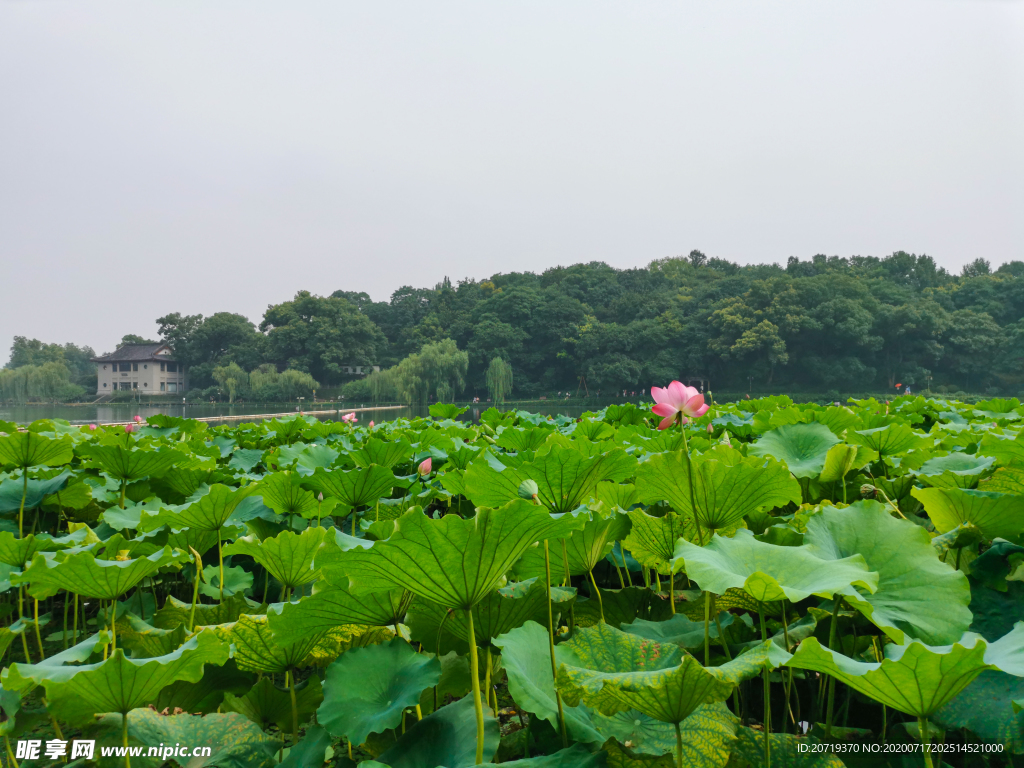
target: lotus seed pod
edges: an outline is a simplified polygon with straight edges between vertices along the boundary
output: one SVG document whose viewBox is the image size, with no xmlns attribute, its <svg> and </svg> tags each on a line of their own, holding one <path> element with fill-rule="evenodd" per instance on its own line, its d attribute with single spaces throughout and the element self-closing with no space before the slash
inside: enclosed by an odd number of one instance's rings
<svg viewBox="0 0 1024 768">
<path fill-rule="evenodd" d="M 521 483 L 518 489 L 519 496 L 524 499 L 531 499 L 536 498 L 539 492 L 539 488 L 536 482 L 528 479 Z"/>
</svg>

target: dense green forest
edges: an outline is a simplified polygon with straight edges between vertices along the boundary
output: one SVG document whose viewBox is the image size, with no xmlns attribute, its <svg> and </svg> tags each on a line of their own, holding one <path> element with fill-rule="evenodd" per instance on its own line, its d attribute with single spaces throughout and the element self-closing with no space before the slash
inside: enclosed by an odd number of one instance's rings
<svg viewBox="0 0 1024 768">
<path fill-rule="evenodd" d="M 346 384 L 352 396 L 417 401 L 507 393 L 508 379 L 517 398 L 577 390 L 584 376 L 588 392 L 610 395 L 689 375 L 707 376 L 713 389 L 730 392 L 783 390 L 828 393 L 884 391 L 900 384 L 943 392 L 1019 394 L 1024 388 L 1024 262 L 1015 261 L 994 270 L 980 257 L 955 275 L 937 266 L 931 257 L 898 252 L 884 258 L 819 256 L 777 264 L 743 266 L 694 251 L 688 256 L 662 259 L 642 268 L 620 270 L 598 262 L 527 272 L 500 273 L 484 280 L 441 281 L 432 288 L 401 287 L 387 301 L 375 302 L 364 292 L 337 290 L 325 297 L 302 291 L 291 300 L 269 307 L 258 327 L 242 315 L 220 312 L 209 316 L 172 314 L 158 319 L 159 335 L 188 367 L 193 389 L 224 388 L 229 380 L 242 395 L 248 390 L 247 372 L 303 372 L 321 386 Z M 19 339 L 7 368 L 65 361 L 72 381 L 83 383 L 76 348 Z M 356 382 L 346 367 L 380 365 L 382 373 Z M 501 365 L 505 391 L 494 392 L 495 365 Z M 25 345 L 35 345 L 36 356 L 25 355 Z"/>
</svg>

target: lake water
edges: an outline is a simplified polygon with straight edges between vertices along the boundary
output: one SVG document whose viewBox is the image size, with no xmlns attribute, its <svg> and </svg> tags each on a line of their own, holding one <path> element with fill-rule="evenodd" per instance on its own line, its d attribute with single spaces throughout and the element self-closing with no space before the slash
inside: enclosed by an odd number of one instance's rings
<svg viewBox="0 0 1024 768">
<path fill-rule="evenodd" d="M 90 424 L 123 423 L 133 420 L 136 415 L 144 418 L 156 414 L 193 418 L 211 418 L 234 416 L 253 416 L 254 422 L 264 415 L 298 411 L 297 405 L 290 409 L 281 404 L 264 405 L 256 404 L 232 405 L 222 404 L 148 405 L 124 404 L 107 404 L 10 406 L 0 405 L 0 420 L 26 424 L 39 419 L 53 418 L 64 419 L 73 424 Z M 360 424 L 428 415 L 427 407 L 374 408 L 372 404 L 352 403 L 347 408 L 336 412 L 333 404 L 329 410 L 319 410 L 306 406 L 302 409 L 307 413 L 321 413 L 323 418 L 336 419 L 355 408 Z M 597 410 L 607 403 L 580 405 L 578 401 L 573 404 L 532 404 L 502 408 L 506 410 L 519 407 L 529 411 L 549 415 L 578 416 L 588 410 Z M 463 418 L 478 421 L 480 415 L 490 404 L 473 405 Z M 238 423 L 234 418 L 223 423 Z"/>
</svg>

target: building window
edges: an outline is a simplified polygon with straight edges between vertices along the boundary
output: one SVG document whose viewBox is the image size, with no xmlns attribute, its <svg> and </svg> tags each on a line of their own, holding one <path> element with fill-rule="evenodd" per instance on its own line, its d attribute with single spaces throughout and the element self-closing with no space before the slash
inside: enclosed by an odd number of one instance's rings
<svg viewBox="0 0 1024 768">
<path fill-rule="evenodd" d="M 173 392 L 177 391 L 177 384 L 174 382 L 169 382 L 168 385 L 168 391 Z"/>
<path fill-rule="evenodd" d="M 148 382 L 143 384 L 143 388 L 148 388 Z"/>
<path fill-rule="evenodd" d="M 107 383 L 105 382 L 104 381 L 102 386 L 105 388 L 107 387 Z"/>
<path fill-rule="evenodd" d="M 103 370 L 107 370 L 107 366 L 105 365 L 103 365 Z"/>
<path fill-rule="evenodd" d="M 137 363 L 133 363 L 132 366 L 132 370 L 134 371 L 138 371 L 138 365 Z"/>
<path fill-rule="evenodd" d="M 138 382 L 133 382 L 132 385 L 132 389 L 138 389 Z"/>
<path fill-rule="evenodd" d="M 162 372 L 165 371 L 165 363 L 161 362 L 160 365 L 160 369 Z"/>
<path fill-rule="evenodd" d="M 166 364 L 168 372 L 177 372 L 178 368 L 177 363 L 173 362 L 169 362 Z"/>
<path fill-rule="evenodd" d="M 160 391 L 165 391 L 165 384 L 164 382 L 160 382 L 160 388 L 159 386 Z"/>
<path fill-rule="evenodd" d="M 143 367 L 143 369 L 148 369 L 148 364 L 144 364 Z"/>
</svg>

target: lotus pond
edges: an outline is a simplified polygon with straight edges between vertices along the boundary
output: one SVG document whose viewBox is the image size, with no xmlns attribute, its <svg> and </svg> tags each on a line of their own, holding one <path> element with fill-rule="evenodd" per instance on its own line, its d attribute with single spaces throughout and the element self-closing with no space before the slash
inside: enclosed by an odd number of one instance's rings
<svg viewBox="0 0 1024 768">
<path fill-rule="evenodd" d="M 141 768 L 169 764 L 144 749 L 163 743 L 210 747 L 210 756 L 179 759 L 187 766 L 343 766 L 429 768 L 501 764 L 519 768 L 816 766 L 1000 766 L 1024 749 L 1024 504 L 1024 410 L 1016 399 L 965 403 L 920 397 L 819 406 L 776 397 L 714 406 L 705 414 L 659 431 L 660 417 L 634 405 L 614 406 L 576 418 L 488 410 L 476 424 L 460 421 L 456 406 L 432 405 L 429 416 L 368 426 L 303 416 L 221 428 L 160 414 L 135 427 L 82 427 L 45 419 L 24 430 L 0 421 L 0 731 L 5 764 L 17 766 L 67 762 Z M 97 746 L 94 759 L 17 755 L 17 743 L 32 739 L 44 744 L 90 738 Z M 133 753 L 101 756 L 103 747 L 143 747 Z"/>
</svg>

